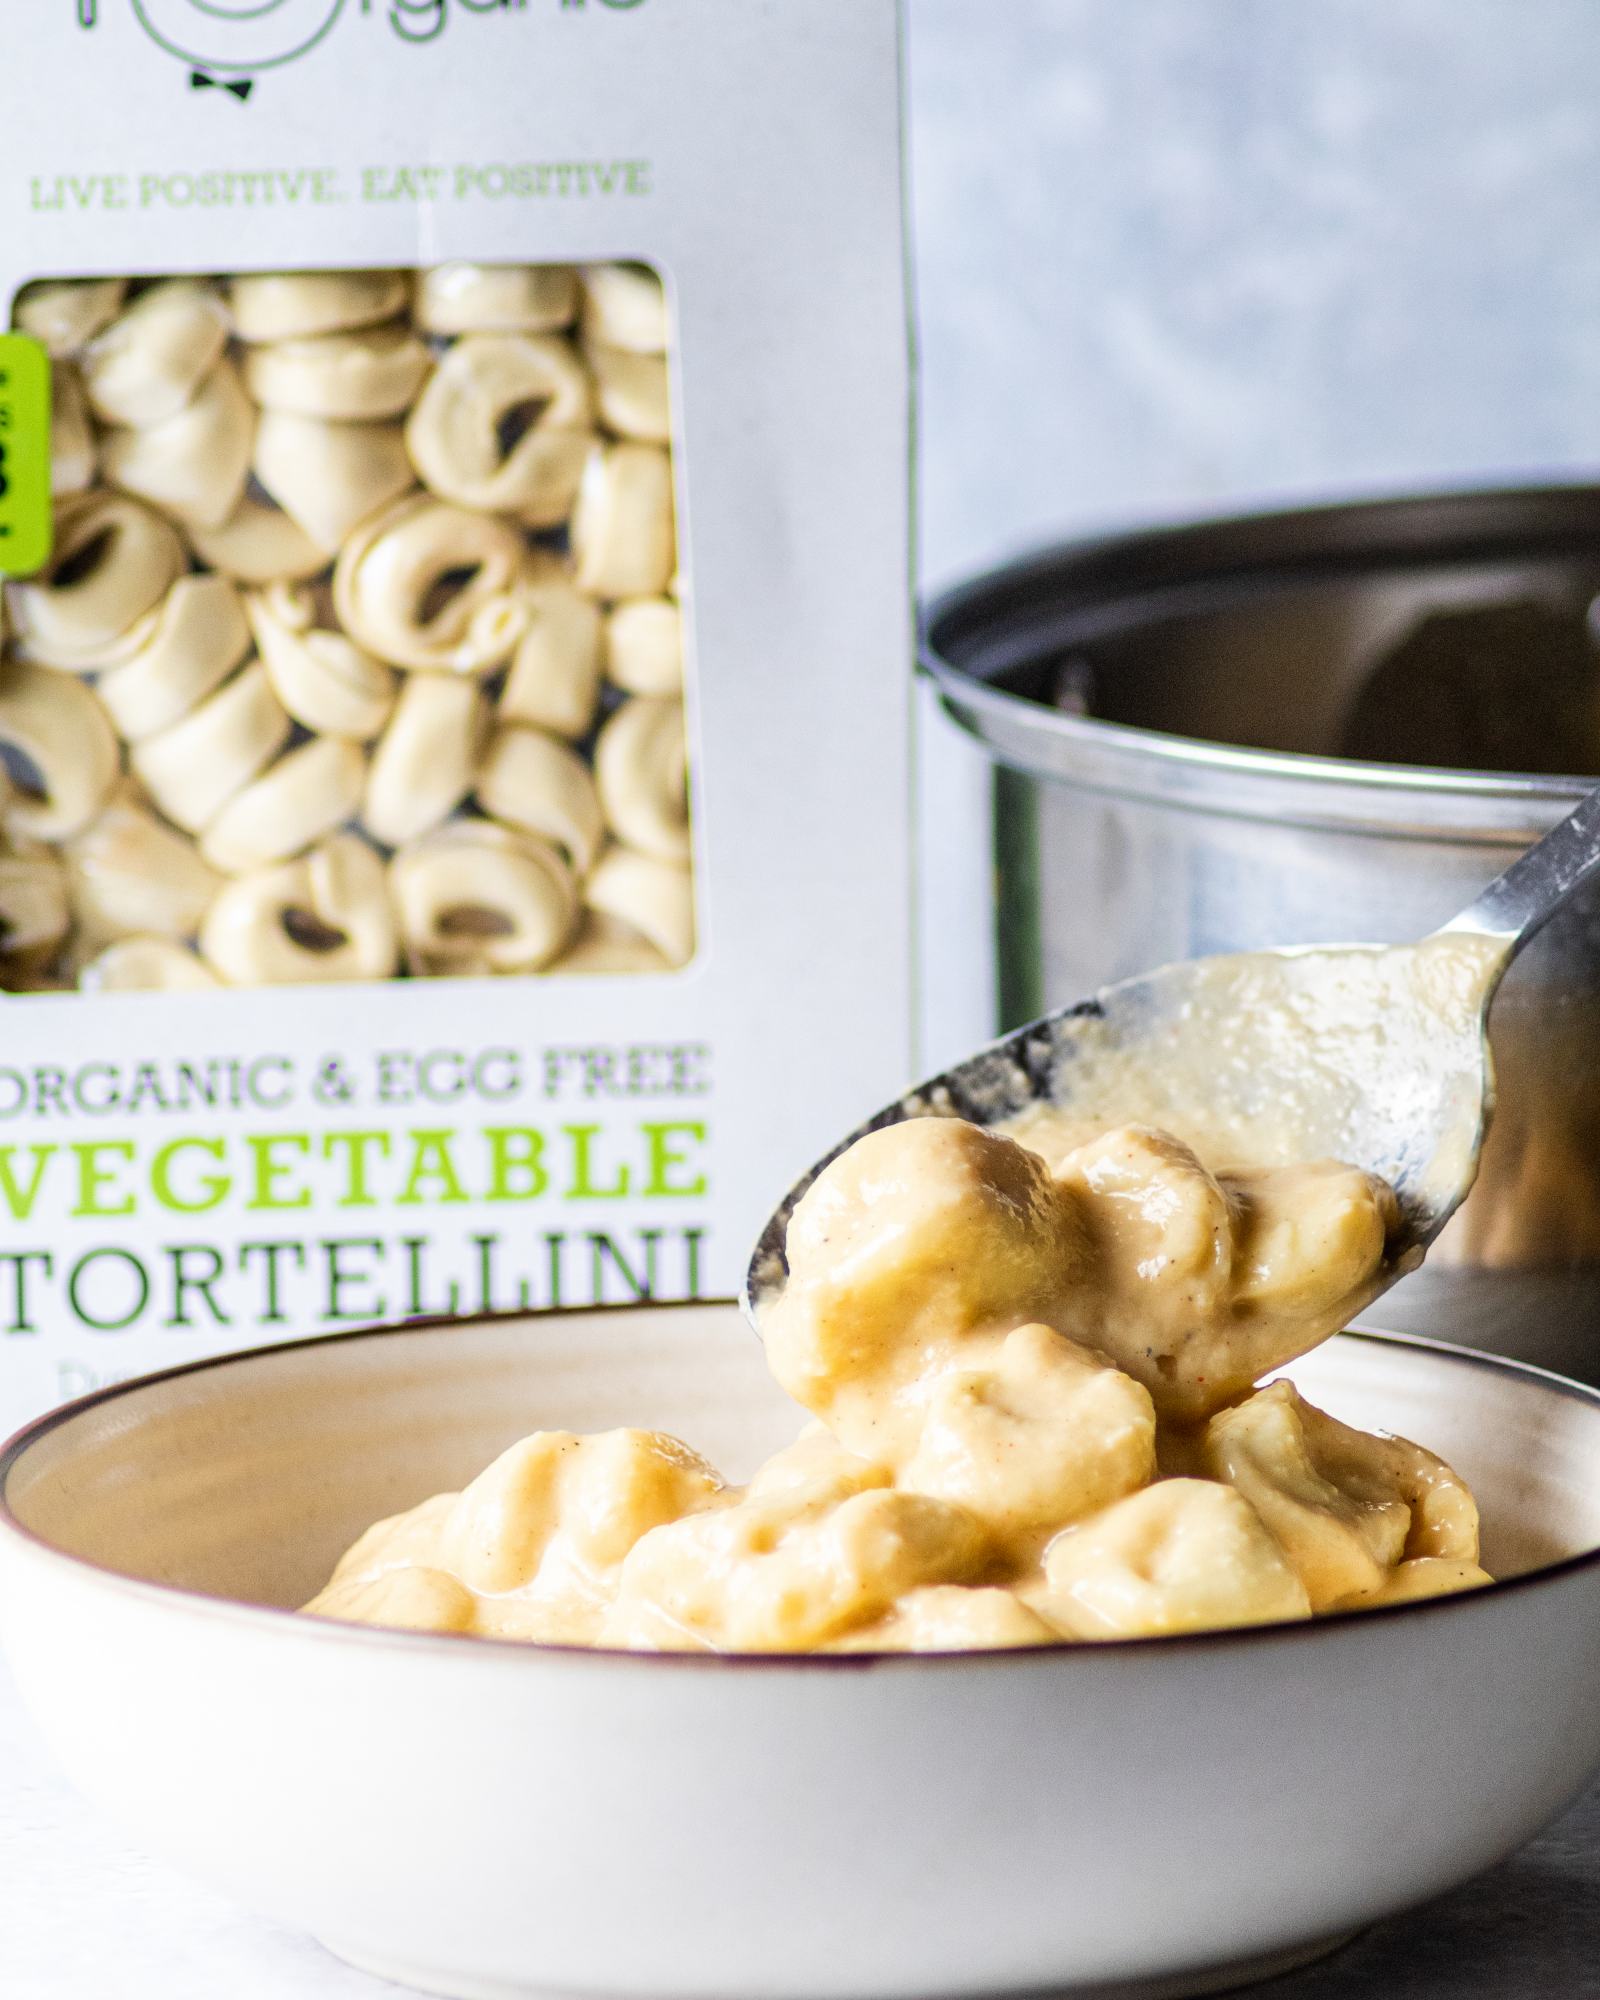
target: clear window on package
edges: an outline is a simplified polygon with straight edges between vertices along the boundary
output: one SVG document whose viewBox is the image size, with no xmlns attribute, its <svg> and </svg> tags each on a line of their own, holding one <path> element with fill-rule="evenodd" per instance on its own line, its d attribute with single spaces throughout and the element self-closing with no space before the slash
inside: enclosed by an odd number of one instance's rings
<svg viewBox="0 0 1600 2000">
<path fill-rule="evenodd" d="M 669 973 L 695 954 L 693 835 L 685 712 L 685 595 L 678 565 L 669 293 L 655 270 L 615 263 L 55 280 L 30 283 L 12 304 L 11 327 L 43 343 L 52 361 L 53 556 L 42 571 L 6 581 L 0 677 L 0 986 L 15 993 L 245 987 L 327 980 Z"/>
</svg>

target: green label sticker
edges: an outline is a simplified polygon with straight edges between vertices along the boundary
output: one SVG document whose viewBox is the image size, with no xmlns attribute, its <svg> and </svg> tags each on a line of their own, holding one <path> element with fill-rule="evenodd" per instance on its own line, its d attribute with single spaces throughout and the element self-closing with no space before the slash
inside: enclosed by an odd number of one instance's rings
<svg viewBox="0 0 1600 2000">
<path fill-rule="evenodd" d="M 50 559 L 52 540 L 50 416 L 51 412 L 50 364 L 44 346 L 27 336 L 0 333 L 0 574 L 23 576 L 38 572 Z"/>
</svg>

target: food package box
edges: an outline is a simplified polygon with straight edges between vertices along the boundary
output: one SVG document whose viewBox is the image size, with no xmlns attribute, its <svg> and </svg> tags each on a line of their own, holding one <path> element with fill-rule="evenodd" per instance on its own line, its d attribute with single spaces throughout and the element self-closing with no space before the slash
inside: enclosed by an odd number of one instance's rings
<svg viewBox="0 0 1600 2000">
<path fill-rule="evenodd" d="M 0 63 L 0 758 L 0 1429 L 109 1380 L 221 1351 L 395 1318 L 731 1294 L 764 1214 L 794 1172 L 911 1073 L 908 376 L 897 8 L 878 0 L 40 0 L 9 22 Z"/>
</svg>

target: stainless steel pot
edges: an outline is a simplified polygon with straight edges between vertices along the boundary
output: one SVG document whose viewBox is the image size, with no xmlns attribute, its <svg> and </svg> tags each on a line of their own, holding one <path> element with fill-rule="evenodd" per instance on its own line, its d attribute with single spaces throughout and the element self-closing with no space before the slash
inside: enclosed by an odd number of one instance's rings
<svg viewBox="0 0 1600 2000">
<path fill-rule="evenodd" d="M 1580 612 L 1600 588 L 1600 487 L 1444 495 L 1222 521 L 1068 546 L 973 581 L 940 597 L 925 618 L 924 660 L 950 713 L 994 753 L 1002 1026 L 1164 961 L 1261 944 L 1418 937 L 1453 913 L 1596 780 L 1356 762 L 1332 754 L 1374 659 L 1430 610 L 1530 597 Z M 1383 1302 L 1386 1323 L 1493 1347 L 1600 1381 L 1600 897 L 1591 896 L 1552 925 L 1508 977 L 1492 1016 L 1501 1100 L 1478 1189 L 1422 1270 Z"/>
</svg>

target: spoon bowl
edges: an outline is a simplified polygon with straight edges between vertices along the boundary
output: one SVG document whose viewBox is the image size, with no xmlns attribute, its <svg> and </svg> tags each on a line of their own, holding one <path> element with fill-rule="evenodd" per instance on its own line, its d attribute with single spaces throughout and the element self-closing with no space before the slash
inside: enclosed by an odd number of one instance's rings
<svg viewBox="0 0 1600 2000">
<path fill-rule="evenodd" d="M 1107 1127 L 1137 1123 L 1169 1131 L 1215 1165 L 1269 1167 L 1326 1158 L 1361 1167 L 1388 1182 L 1400 1202 L 1401 1224 L 1367 1303 L 1418 1263 L 1469 1189 L 1493 1102 L 1492 1063 L 1484 1025 L 1488 990 L 1506 961 L 1503 944 L 1440 937 L 1409 948 L 1361 944 L 1230 954 L 1172 965 L 1119 984 L 1029 1024 L 922 1083 L 863 1123 L 797 1181 L 766 1225 L 746 1276 L 745 1306 L 756 1318 L 787 1281 L 784 1241 L 794 1208 L 823 1169 L 866 1133 L 912 1118 L 949 1115 L 1013 1135 L 1053 1159 Z"/>
<path fill-rule="evenodd" d="M 1365 1169 L 1393 1187 L 1401 1220 L 1366 1294 L 1351 1304 L 1352 1317 L 1417 1265 L 1472 1187 L 1495 1098 L 1487 1015 L 1500 980 L 1516 955 L 1600 864 L 1600 793 L 1598 789 L 1446 926 L 1413 946 L 1345 944 L 1230 954 L 1175 964 L 1114 986 L 1023 1027 L 924 1082 L 862 1123 L 798 1179 L 764 1227 L 747 1272 L 742 1303 L 754 1323 L 787 1282 L 785 1242 L 793 1210 L 822 1170 L 864 1134 L 912 1117 L 950 1116 L 1001 1129 L 1053 1158 L 1110 1126 L 1133 1122 L 1167 1130 L 1217 1166 L 1272 1167 L 1329 1158 Z"/>
</svg>

